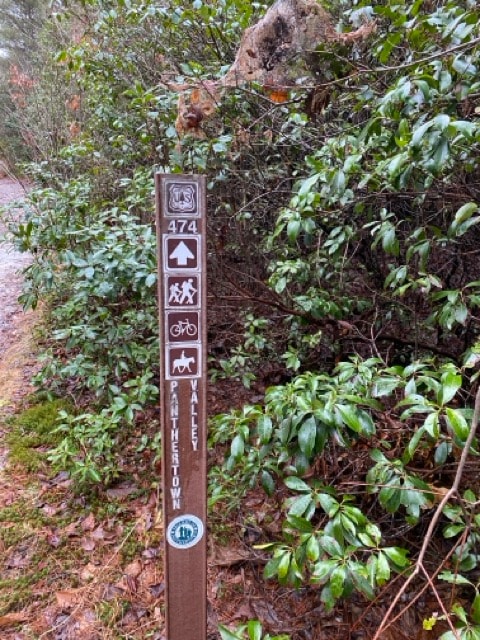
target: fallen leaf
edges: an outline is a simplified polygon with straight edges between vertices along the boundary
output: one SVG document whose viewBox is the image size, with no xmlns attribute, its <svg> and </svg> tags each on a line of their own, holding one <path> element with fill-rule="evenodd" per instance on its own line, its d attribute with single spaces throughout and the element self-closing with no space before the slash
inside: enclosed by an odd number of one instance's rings
<svg viewBox="0 0 480 640">
<path fill-rule="evenodd" d="M 162 582 L 163 583 L 153 584 L 148 587 L 151 594 L 154 598 L 157 598 L 164 593 L 165 589 L 165 584 Z"/>
<path fill-rule="evenodd" d="M 107 601 L 111 601 L 120 596 L 124 596 L 126 590 L 122 587 L 117 585 L 107 584 L 103 593 L 103 599 Z"/>
<path fill-rule="evenodd" d="M 53 505 L 46 504 L 44 505 L 43 505 L 41 509 L 45 515 L 49 516 L 50 517 L 54 516 L 58 513 L 59 509 L 58 507 Z"/>
<path fill-rule="evenodd" d="M 51 485 L 55 486 L 61 484 L 62 484 L 70 480 L 68 471 L 63 471 L 58 474 L 50 481 Z"/>
<path fill-rule="evenodd" d="M 82 613 L 76 615 L 74 630 L 76 633 L 76 637 L 89 637 L 87 636 L 83 636 L 83 634 L 92 632 L 92 626 L 97 622 L 97 618 L 94 610 L 90 609 L 86 609 L 80 612 Z"/>
<path fill-rule="evenodd" d="M 93 513 L 91 513 L 81 522 L 81 526 L 83 530 L 84 531 L 92 531 L 95 527 L 95 519 Z"/>
<path fill-rule="evenodd" d="M 124 572 L 125 575 L 134 578 L 138 577 L 142 571 L 143 567 L 141 561 L 137 559 L 138 560 L 135 560 L 125 567 Z"/>
<path fill-rule="evenodd" d="M 235 613 L 232 619 L 235 620 L 246 619 L 250 619 L 255 617 L 255 613 L 248 603 L 246 603 L 241 605 Z"/>
<path fill-rule="evenodd" d="M 104 531 L 104 537 L 105 543 L 109 544 L 113 544 L 117 542 L 118 538 L 122 536 L 124 532 L 124 528 L 122 524 L 118 523 L 117 524 L 109 526 L 107 531 Z"/>
<path fill-rule="evenodd" d="M 99 541 L 104 539 L 105 538 L 105 534 L 102 525 L 100 525 L 95 529 L 91 532 L 90 537 L 94 540 Z"/>
<path fill-rule="evenodd" d="M 123 628 L 128 627 L 137 624 L 139 620 L 147 614 L 147 612 L 144 608 L 138 607 L 132 607 L 127 610 L 120 623 Z"/>
<path fill-rule="evenodd" d="M 243 562 L 247 560 L 251 557 L 248 551 L 243 550 L 234 548 L 229 548 L 221 547 L 215 549 L 214 557 L 211 559 L 210 563 L 215 566 L 231 566 Z"/>
<path fill-rule="evenodd" d="M 64 530 L 64 532 L 67 536 L 72 537 L 77 536 L 79 535 L 77 530 L 78 524 L 78 522 L 71 522 Z"/>
<path fill-rule="evenodd" d="M 24 613 L 20 612 L 14 612 L 1 616 L 0 617 L 0 628 L 11 626 L 24 622 L 28 620 L 28 616 Z"/>
<path fill-rule="evenodd" d="M 111 499 L 117 499 L 127 497 L 139 489 L 136 484 L 128 483 L 126 482 L 121 484 L 116 487 L 110 488 L 106 491 L 107 497 Z"/>
<path fill-rule="evenodd" d="M 88 563 L 85 567 L 83 567 L 79 574 L 82 581 L 89 581 L 93 578 L 95 577 L 96 573 L 97 573 L 98 567 L 92 563 Z"/>
<path fill-rule="evenodd" d="M 61 537 L 55 532 L 50 532 L 47 536 L 47 543 L 54 548 L 58 548 L 61 545 L 62 541 Z"/>
<path fill-rule="evenodd" d="M 57 592 L 55 594 L 58 606 L 64 609 L 68 609 L 72 608 L 77 605 L 81 602 L 84 595 L 84 589 L 71 589 Z"/>
<path fill-rule="evenodd" d="M 20 548 L 20 549 L 12 553 L 5 562 L 5 567 L 12 569 L 19 569 L 27 567 L 29 564 L 32 553 L 28 549 Z"/>
<path fill-rule="evenodd" d="M 269 624 L 274 626 L 278 625 L 280 621 L 275 610 L 268 601 L 252 601 L 251 604 L 255 615 L 253 616 Z"/>
<path fill-rule="evenodd" d="M 96 544 L 94 540 L 89 536 L 84 536 L 86 537 L 83 537 L 80 543 L 81 548 L 86 551 L 89 552 L 93 551 L 96 547 Z"/>
<path fill-rule="evenodd" d="M 138 589 L 138 583 L 136 578 L 129 576 L 124 576 L 127 588 L 128 591 L 133 594 L 137 593 Z"/>
</svg>

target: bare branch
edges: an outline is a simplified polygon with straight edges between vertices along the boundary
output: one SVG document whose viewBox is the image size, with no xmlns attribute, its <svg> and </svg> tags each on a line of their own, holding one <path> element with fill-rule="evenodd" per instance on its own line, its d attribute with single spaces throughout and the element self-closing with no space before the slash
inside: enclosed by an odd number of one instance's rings
<svg viewBox="0 0 480 640">
<path fill-rule="evenodd" d="M 372 640 L 380 640 L 381 634 L 388 625 L 388 621 L 394 609 L 409 586 L 416 576 L 421 572 L 428 576 L 423 564 L 424 558 L 433 536 L 434 531 L 445 506 L 454 495 L 458 495 L 458 490 L 463 474 L 472 443 L 475 437 L 478 425 L 480 414 L 480 385 L 475 396 L 474 412 L 469 435 L 465 443 L 452 486 L 445 494 L 443 498 L 438 505 L 432 517 L 413 571 L 401 588 L 395 597 L 376 632 Z M 455 629 L 448 618 L 447 619 L 453 633 L 458 637 Z"/>
</svg>

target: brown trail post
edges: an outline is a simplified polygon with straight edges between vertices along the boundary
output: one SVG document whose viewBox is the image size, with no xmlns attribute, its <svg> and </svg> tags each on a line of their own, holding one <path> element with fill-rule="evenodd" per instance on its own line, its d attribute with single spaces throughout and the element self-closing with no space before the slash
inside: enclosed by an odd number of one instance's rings
<svg viewBox="0 0 480 640">
<path fill-rule="evenodd" d="M 207 553 L 206 510 L 206 344 L 206 179 L 202 176 L 157 174 L 155 178 L 159 276 L 158 281 L 160 344 L 160 392 L 162 435 L 163 512 L 165 536 L 166 640 L 206 640 L 206 557 Z"/>
</svg>

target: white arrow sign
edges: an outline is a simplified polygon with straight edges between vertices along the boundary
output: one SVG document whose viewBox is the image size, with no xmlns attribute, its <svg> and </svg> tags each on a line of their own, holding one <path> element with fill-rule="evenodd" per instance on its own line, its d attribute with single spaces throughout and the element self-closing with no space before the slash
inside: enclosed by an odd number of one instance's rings
<svg viewBox="0 0 480 640">
<path fill-rule="evenodd" d="M 169 256 L 169 259 L 176 260 L 178 266 L 187 266 L 189 260 L 194 260 L 195 256 L 184 242 L 180 241 L 179 243 Z"/>
</svg>

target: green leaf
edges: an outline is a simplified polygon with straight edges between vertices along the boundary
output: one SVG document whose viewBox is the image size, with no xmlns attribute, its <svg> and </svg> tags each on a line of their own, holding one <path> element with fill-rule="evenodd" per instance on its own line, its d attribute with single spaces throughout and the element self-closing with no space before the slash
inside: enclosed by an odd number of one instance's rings
<svg viewBox="0 0 480 640">
<path fill-rule="evenodd" d="M 337 500 L 330 495 L 326 493 L 322 493 L 318 495 L 318 500 L 322 508 L 329 517 L 329 518 L 333 518 L 339 509 L 339 504 Z"/>
<path fill-rule="evenodd" d="M 411 147 L 419 147 L 422 142 L 425 134 L 428 129 L 432 127 L 434 121 L 428 121 L 416 129 L 413 134 L 411 142 Z"/>
<path fill-rule="evenodd" d="M 268 496 L 272 496 L 275 490 L 275 482 L 271 474 L 267 470 L 263 470 L 261 476 L 261 483 L 264 490 Z"/>
<path fill-rule="evenodd" d="M 330 612 L 334 608 L 335 604 L 335 598 L 334 598 L 330 588 L 329 584 L 323 588 L 321 592 L 320 599 L 324 606 L 326 612 Z"/>
<path fill-rule="evenodd" d="M 451 401 L 457 392 L 460 388 L 462 384 L 462 376 L 458 375 L 453 372 L 448 372 L 443 374 L 441 378 L 441 386 L 438 395 L 438 401 L 440 405 L 444 405 Z"/>
<path fill-rule="evenodd" d="M 290 476 L 285 479 L 284 482 L 287 487 L 295 491 L 306 492 L 310 493 L 311 489 L 309 485 L 305 482 L 299 478 L 294 476 Z"/>
<path fill-rule="evenodd" d="M 377 525 L 370 522 L 368 522 L 365 528 L 367 534 L 372 537 L 376 545 L 379 545 L 381 540 L 382 535 L 380 529 Z"/>
<path fill-rule="evenodd" d="M 375 597 L 375 593 L 372 587 L 367 579 L 357 571 L 353 570 L 351 573 L 352 580 L 355 586 L 367 599 L 371 600 Z"/>
<path fill-rule="evenodd" d="M 396 237 L 396 228 L 392 225 L 383 232 L 382 239 L 382 247 L 386 253 L 391 255 L 398 256 L 399 252 L 399 243 Z"/>
<path fill-rule="evenodd" d="M 476 126 L 473 122 L 461 120 L 457 120 L 459 121 L 454 121 L 450 123 L 450 128 L 451 128 L 463 134 L 466 138 L 470 138 L 474 135 L 476 130 Z"/>
<path fill-rule="evenodd" d="M 313 530 L 313 525 L 306 519 L 289 513 L 287 518 L 290 525 L 302 533 L 311 533 Z"/>
<path fill-rule="evenodd" d="M 444 528 L 443 532 L 443 536 L 448 539 L 449 538 L 457 537 L 456 536 L 464 531 L 466 527 L 464 524 L 449 524 Z"/>
<path fill-rule="evenodd" d="M 242 634 L 238 634 L 229 630 L 228 628 L 222 625 L 219 625 L 219 630 L 222 640 L 243 640 L 243 636 Z"/>
<path fill-rule="evenodd" d="M 147 288 L 149 288 L 155 284 L 157 277 L 155 273 L 152 273 L 148 275 L 145 281 L 145 284 Z"/>
<path fill-rule="evenodd" d="M 320 174 L 315 174 L 302 181 L 298 194 L 299 196 L 303 196 L 307 195 L 316 184 L 320 178 Z"/>
<path fill-rule="evenodd" d="M 446 461 L 451 449 L 450 445 L 447 441 L 443 441 L 436 447 L 434 457 L 434 461 L 437 466 L 443 465 Z"/>
<path fill-rule="evenodd" d="M 286 550 L 280 557 L 277 569 L 277 575 L 280 580 L 284 579 L 287 575 L 289 570 L 291 559 L 291 552 Z"/>
<path fill-rule="evenodd" d="M 460 410 L 447 407 L 446 412 L 447 420 L 456 437 L 461 441 L 465 441 L 470 433 L 470 429 L 469 425 Z"/>
<path fill-rule="evenodd" d="M 340 414 L 343 421 L 349 428 L 358 433 L 362 430 L 362 424 L 360 419 L 358 410 L 355 406 L 349 405 L 345 405 L 337 404 L 336 408 Z"/>
<path fill-rule="evenodd" d="M 342 195 L 345 190 L 346 181 L 344 172 L 341 170 L 337 170 L 334 174 L 331 184 L 337 195 Z"/>
<path fill-rule="evenodd" d="M 398 567 L 407 567 L 410 563 L 407 557 L 409 551 L 400 547 L 386 547 L 382 549 L 382 550 L 394 564 Z"/>
<path fill-rule="evenodd" d="M 263 575 L 266 580 L 273 578 L 277 575 L 278 567 L 280 559 L 279 557 L 275 557 L 268 561 L 264 568 Z"/>
<path fill-rule="evenodd" d="M 480 594 L 477 592 L 473 601 L 471 608 L 471 615 L 472 619 L 476 624 L 480 624 Z"/>
<path fill-rule="evenodd" d="M 453 224 L 458 225 L 462 223 L 471 217 L 474 213 L 478 211 L 478 206 L 475 202 L 470 202 L 465 204 L 457 210 L 454 220 Z"/>
<path fill-rule="evenodd" d="M 329 581 L 331 592 L 334 598 L 337 599 L 343 594 L 344 585 L 346 577 L 346 569 L 343 567 L 336 567 L 332 572 L 330 576 L 330 581 Z"/>
<path fill-rule="evenodd" d="M 386 463 L 387 459 L 382 452 L 378 449 L 373 449 L 370 453 L 370 458 L 377 463 Z"/>
<path fill-rule="evenodd" d="M 293 220 L 288 222 L 287 227 L 287 233 L 288 239 L 292 242 L 296 241 L 297 238 L 301 227 L 301 221 L 299 220 Z"/>
<path fill-rule="evenodd" d="M 442 130 L 442 131 L 446 129 L 448 126 L 450 122 L 450 118 L 448 115 L 444 114 L 440 114 L 434 118 L 434 122 L 438 129 Z"/>
<path fill-rule="evenodd" d="M 397 480 L 394 480 L 395 483 L 394 486 L 387 486 L 382 488 L 379 493 L 379 499 L 380 503 L 389 513 L 393 513 L 398 510 L 402 501 L 402 489 L 399 485 Z"/>
<path fill-rule="evenodd" d="M 315 445 L 317 429 L 315 417 L 311 416 L 303 422 L 298 433 L 298 440 L 300 449 L 309 459 L 313 452 Z"/>
<path fill-rule="evenodd" d="M 376 576 L 376 580 L 379 585 L 383 584 L 389 580 L 391 572 L 389 563 L 387 557 L 385 553 L 379 552 L 377 557 Z"/>
<path fill-rule="evenodd" d="M 265 415 L 261 415 L 257 421 L 257 431 L 261 444 L 268 444 L 272 435 L 273 427 L 272 421 L 270 417 Z"/>
<path fill-rule="evenodd" d="M 231 446 L 231 453 L 232 457 L 236 460 L 240 459 L 243 455 L 245 450 L 245 443 L 243 437 L 239 434 L 237 434 L 232 441 Z"/>
<path fill-rule="evenodd" d="M 312 575 L 312 582 L 317 583 L 324 583 L 330 574 L 333 569 L 336 565 L 335 561 L 327 560 L 322 560 L 316 563 Z"/>
<path fill-rule="evenodd" d="M 301 516 L 305 514 L 312 503 L 312 499 L 310 494 L 305 494 L 298 498 L 293 501 L 288 512 L 289 515 L 297 516 Z"/>
<path fill-rule="evenodd" d="M 469 585 L 473 584 L 470 581 L 460 574 L 456 573 L 452 573 L 451 571 L 444 571 L 439 574 L 438 578 L 449 583 L 456 584 L 460 584 Z"/>
<path fill-rule="evenodd" d="M 433 438 L 437 440 L 440 434 L 439 421 L 439 417 L 437 412 L 431 412 L 427 417 L 424 422 L 422 429 L 426 432 Z"/>
<path fill-rule="evenodd" d="M 440 636 L 439 640 L 458 640 L 459 637 L 458 634 L 451 631 L 448 631 L 446 632 Z"/>
<path fill-rule="evenodd" d="M 262 636 L 262 627 L 261 623 L 257 620 L 248 620 L 247 627 L 248 633 L 250 640 L 261 640 Z"/>
<path fill-rule="evenodd" d="M 440 140 L 438 142 L 435 147 L 434 152 L 432 159 L 432 167 L 435 172 L 440 172 L 444 167 L 445 163 L 449 156 L 449 141 L 445 136 L 441 136 Z"/>
<path fill-rule="evenodd" d="M 373 389 L 372 395 L 375 397 L 382 397 L 391 395 L 393 391 L 397 389 L 400 386 L 401 382 L 398 378 L 390 377 L 380 377 L 376 379 Z"/>
<path fill-rule="evenodd" d="M 336 539 L 330 536 L 325 535 L 319 538 L 319 542 L 320 546 L 331 556 L 342 557 L 343 555 L 343 550 L 339 543 L 338 543 Z"/>
<path fill-rule="evenodd" d="M 425 432 L 425 427 L 420 427 L 415 433 L 409 442 L 407 447 L 402 457 L 402 462 L 406 463 L 410 462 Z"/>
<path fill-rule="evenodd" d="M 312 562 L 316 562 L 320 555 L 320 546 L 317 539 L 315 535 L 312 535 L 308 540 L 306 547 L 306 554 L 308 559 Z"/>
</svg>

